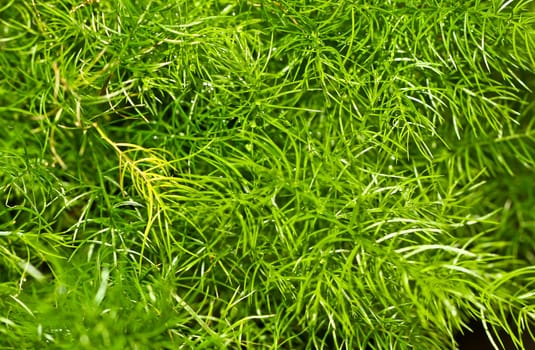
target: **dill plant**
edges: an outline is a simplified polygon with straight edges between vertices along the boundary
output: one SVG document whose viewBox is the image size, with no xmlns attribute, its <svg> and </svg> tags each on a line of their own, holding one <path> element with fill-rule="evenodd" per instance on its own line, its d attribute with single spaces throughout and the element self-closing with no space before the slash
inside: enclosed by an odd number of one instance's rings
<svg viewBox="0 0 535 350">
<path fill-rule="evenodd" d="M 1 137 L 0 288 L 0 343 L 3 348 L 122 348 L 423 349 L 457 349 L 455 334 L 467 331 L 470 320 L 482 320 L 491 343 L 500 348 L 504 331 L 520 349 L 534 319 L 534 195 L 532 185 L 534 160 L 535 14 L 531 0 L 450 1 L 445 0 L 335 1 L 240 1 L 76 0 L 28 1 L 10 0 L 0 5 L 0 109 Z"/>
</svg>

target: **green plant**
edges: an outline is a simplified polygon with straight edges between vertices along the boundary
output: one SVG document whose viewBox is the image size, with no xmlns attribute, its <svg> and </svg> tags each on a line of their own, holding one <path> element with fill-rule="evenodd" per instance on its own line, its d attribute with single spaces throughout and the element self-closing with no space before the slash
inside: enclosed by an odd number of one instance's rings
<svg viewBox="0 0 535 350">
<path fill-rule="evenodd" d="M 534 173 L 535 8 L 530 0 L 497 1 L 398 0 L 386 1 L 278 1 L 100 0 L 10 1 L 0 6 L 0 127 L 5 135 L 0 141 L 0 206 L 0 346 L 7 348 L 141 348 L 406 349 L 456 349 L 455 335 L 472 319 L 482 320 L 492 341 L 499 347 L 498 332 L 505 330 L 519 348 L 534 319 L 534 230 L 532 177 Z"/>
</svg>

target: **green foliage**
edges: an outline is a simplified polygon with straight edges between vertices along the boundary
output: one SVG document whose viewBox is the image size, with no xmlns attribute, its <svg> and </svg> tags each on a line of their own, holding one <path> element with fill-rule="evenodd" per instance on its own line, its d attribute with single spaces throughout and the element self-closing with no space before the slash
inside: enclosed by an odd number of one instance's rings
<svg viewBox="0 0 535 350">
<path fill-rule="evenodd" d="M 535 264 L 534 169 L 535 7 L 530 0 L 449 1 L 445 0 L 319 1 L 64 0 L 38 1 L 10 0 L 0 5 L 0 126 L 4 134 L 0 141 L 0 339 L 1 348 L 156 349 L 196 348 L 345 349 L 456 349 L 455 335 L 473 318 L 482 320 L 493 343 L 500 347 L 498 332 L 505 330 L 522 349 L 522 336 L 535 320 Z"/>
</svg>

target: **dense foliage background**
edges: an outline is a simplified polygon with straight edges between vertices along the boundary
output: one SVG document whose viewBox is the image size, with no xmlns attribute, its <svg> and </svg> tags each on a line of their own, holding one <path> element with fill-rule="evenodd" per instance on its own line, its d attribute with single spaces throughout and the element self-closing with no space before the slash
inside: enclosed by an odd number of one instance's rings
<svg viewBox="0 0 535 350">
<path fill-rule="evenodd" d="M 535 6 L 530 0 L 377 0 L 196 1 L 123 0 L 7 0 L 0 3 L 0 261 L 0 344 L 1 348 L 154 349 L 170 348 L 377 349 L 456 349 L 455 334 L 466 331 L 469 320 L 481 320 L 492 343 L 500 347 L 499 331 L 510 335 L 518 348 L 535 316 L 535 210 L 534 168 L 535 142 Z"/>
</svg>

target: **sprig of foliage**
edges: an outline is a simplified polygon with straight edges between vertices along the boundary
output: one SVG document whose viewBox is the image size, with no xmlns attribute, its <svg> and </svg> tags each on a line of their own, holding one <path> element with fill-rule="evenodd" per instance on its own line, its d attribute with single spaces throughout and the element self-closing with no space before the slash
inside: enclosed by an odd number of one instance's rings
<svg viewBox="0 0 535 350">
<path fill-rule="evenodd" d="M 533 319 L 533 225 L 531 180 L 535 153 L 533 114 L 535 15 L 532 1 L 448 1 L 444 0 L 340 1 L 162 1 L 156 0 L 11 2 L 0 6 L 0 126 L 6 136 L 1 140 L 0 287 L 0 319 L 1 345 L 7 348 L 174 348 L 435 349 L 456 348 L 455 336 L 474 318 L 482 320 L 493 343 L 500 346 L 499 332 L 504 329 L 519 349 Z"/>
</svg>

